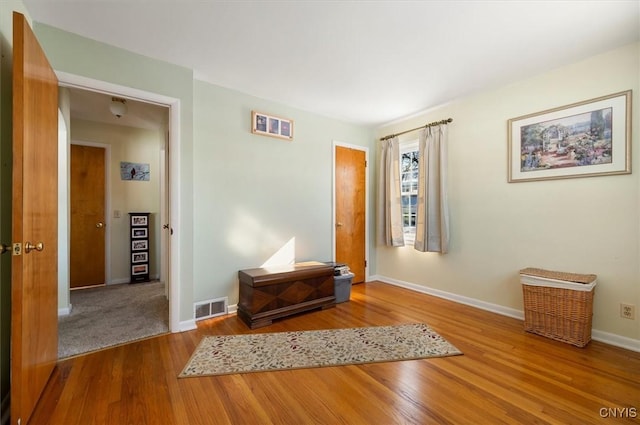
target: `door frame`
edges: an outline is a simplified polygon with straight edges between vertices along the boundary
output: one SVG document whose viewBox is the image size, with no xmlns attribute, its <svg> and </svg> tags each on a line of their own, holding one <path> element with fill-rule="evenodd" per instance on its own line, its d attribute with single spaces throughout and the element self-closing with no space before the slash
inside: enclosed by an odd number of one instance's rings
<svg viewBox="0 0 640 425">
<path fill-rule="evenodd" d="M 77 88 L 101 93 L 114 96 L 133 98 L 144 102 L 168 107 L 169 113 L 168 145 L 170 154 L 166 164 L 170 170 L 168 180 L 168 191 L 164 199 L 168 204 L 170 229 L 178 228 L 181 222 L 180 189 L 180 114 L 181 110 L 180 99 L 129 87 L 55 70 L 60 86 Z M 164 258 L 169 258 L 169 275 L 167 281 L 169 300 L 169 332 L 179 332 L 183 331 L 180 320 L 180 301 L 181 295 L 180 241 L 180 237 L 170 238 L 168 246 L 163 246 L 162 251 L 167 250 L 168 255 L 160 254 Z"/>
<path fill-rule="evenodd" d="M 104 203 L 104 220 L 106 232 L 105 233 L 105 277 L 105 286 L 112 283 L 111 271 L 110 267 L 111 263 L 111 231 L 111 216 L 109 213 L 111 210 L 111 171 L 109 165 L 111 162 L 111 145 L 108 144 L 71 139 L 70 145 L 94 147 L 105 149 L 105 155 L 104 159 L 105 163 L 105 184 Z M 69 183 L 69 169 L 64 179 Z M 70 292 L 70 284 L 68 281 L 67 288 Z M 71 198 L 71 194 L 69 189 L 69 203 Z M 70 218 L 70 208 L 67 213 Z M 69 167 L 71 165 L 69 160 Z"/>
<path fill-rule="evenodd" d="M 365 168 L 365 209 L 365 259 L 366 263 L 365 268 L 365 283 L 369 280 L 370 261 L 369 260 L 369 227 L 370 213 L 369 202 L 370 198 L 369 183 L 369 148 L 333 140 L 332 147 L 332 233 L 332 261 L 336 262 L 336 148 L 339 147 L 363 151 L 365 155 L 365 160 L 367 165 Z"/>
</svg>

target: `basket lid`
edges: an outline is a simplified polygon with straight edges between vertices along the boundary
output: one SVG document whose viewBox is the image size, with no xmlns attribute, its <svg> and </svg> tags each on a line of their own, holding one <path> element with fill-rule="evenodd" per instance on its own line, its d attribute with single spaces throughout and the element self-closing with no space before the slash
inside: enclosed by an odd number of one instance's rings
<svg viewBox="0 0 640 425">
<path fill-rule="evenodd" d="M 539 277 L 550 279 L 560 280 L 579 283 L 584 284 L 589 284 L 593 283 L 596 279 L 598 275 L 592 274 L 581 274 L 564 272 L 554 271 L 536 268 L 526 268 L 521 270 L 520 269 L 520 274 Z"/>
</svg>

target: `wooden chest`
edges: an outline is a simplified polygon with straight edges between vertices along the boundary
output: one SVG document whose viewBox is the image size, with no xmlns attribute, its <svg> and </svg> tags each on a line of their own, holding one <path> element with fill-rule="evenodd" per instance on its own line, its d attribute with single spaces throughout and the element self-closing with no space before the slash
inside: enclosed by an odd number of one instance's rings
<svg viewBox="0 0 640 425">
<path fill-rule="evenodd" d="M 272 320 L 319 308 L 323 309 L 335 306 L 333 266 L 318 262 L 307 262 L 283 266 L 249 269 L 239 271 L 239 293 L 238 316 L 252 329 L 272 324 Z"/>
</svg>

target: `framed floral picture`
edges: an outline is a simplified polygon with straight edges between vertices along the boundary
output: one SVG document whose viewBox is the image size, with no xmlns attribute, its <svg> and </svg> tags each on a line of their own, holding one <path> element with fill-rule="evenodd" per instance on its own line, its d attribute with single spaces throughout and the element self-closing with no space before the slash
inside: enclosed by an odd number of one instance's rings
<svg viewBox="0 0 640 425">
<path fill-rule="evenodd" d="M 631 90 L 564 106 L 515 118 L 508 120 L 508 182 L 517 182 L 624 174 L 631 173 Z"/>
</svg>

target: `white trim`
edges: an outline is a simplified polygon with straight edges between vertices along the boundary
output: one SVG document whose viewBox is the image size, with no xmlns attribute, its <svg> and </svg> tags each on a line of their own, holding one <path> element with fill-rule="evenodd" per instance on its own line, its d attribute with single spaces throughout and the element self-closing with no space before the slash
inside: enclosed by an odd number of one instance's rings
<svg viewBox="0 0 640 425">
<path fill-rule="evenodd" d="M 58 317 L 64 316 L 68 316 L 71 312 L 71 304 L 69 307 L 61 308 L 58 309 Z"/>
<path fill-rule="evenodd" d="M 366 263 L 365 268 L 365 281 L 368 281 L 370 268 L 369 253 L 369 227 L 370 213 L 369 202 L 370 198 L 369 187 L 369 175 L 370 171 L 369 148 L 367 147 L 345 143 L 333 140 L 332 149 L 332 249 L 332 260 L 336 262 L 336 223 L 335 219 L 336 211 L 336 180 L 335 176 L 336 166 L 336 148 L 340 147 L 364 151 L 366 164 L 365 171 L 365 259 Z"/>
<path fill-rule="evenodd" d="M 236 304 L 232 305 L 229 305 L 227 311 L 228 315 L 234 314 L 237 313 L 238 307 L 238 305 Z"/>
<path fill-rule="evenodd" d="M 524 311 L 514 309 L 451 293 L 408 282 L 395 279 L 380 275 L 372 275 L 368 281 L 378 281 L 422 293 L 434 296 L 499 314 L 521 320 L 524 320 Z M 592 329 L 592 338 L 593 340 L 633 351 L 640 352 L 640 340 L 629 338 L 615 334 Z"/>
<path fill-rule="evenodd" d="M 640 340 L 625 337 L 615 334 L 597 330 L 592 329 L 592 339 L 596 341 L 638 352 L 640 352 Z"/>
<path fill-rule="evenodd" d="M 59 85 L 65 87 L 73 87 L 109 95 L 119 95 L 147 103 L 151 103 L 160 106 L 169 106 L 179 100 L 171 97 L 134 88 L 111 83 L 61 71 L 55 71 L 59 81 Z"/>
<path fill-rule="evenodd" d="M 173 330 L 171 331 L 175 333 L 178 332 L 183 332 L 197 329 L 197 327 L 195 319 L 190 319 L 190 320 L 179 322 L 177 329 Z"/>
<path fill-rule="evenodd" d="M 102 143 L 80 140 L 70 139 L 70 145 L 87 146 L 101 148 L 105 149 L 105 159 L 104 157 L 105 174 L 104 213 L 105 226 L 103 227 L 108 230 L 105 232 L 105 284 L 111 284 L 111 232 L 110 230 L 112 225 L 110 212 L 111 208 L 111 145 Z M 70 187 L 70 171 L 67 176 L 67 180 L 69 191 L 68 196 L 71 200 Z M 71 209 L 69 205 L 69 219 Z M 68 257 L 70 258 L 70 253 L 68 253 Z"/>
<path fill-rule="evenodd" d="M 400 164 L 402 169 L 402 155 L 410 152 L 419 151 L 419 137 L 414 139 L 409 139 L 399 142 L 399 146 Z M 404 222 L 404 210 L 402 214 L 404 246 L 414 247 L 416 234 L 416 225 L 413 226 L 413 232 L 410 232 L 405 229 Z M 415 183 L 415 195 L 418 196 L 418 190 L 419 178 L 416 178 Z M 403 171 L 400 168 L 400 173 L 401 185 L 402 183 Z M 407 195 L 403 195 L 403 189 L 401 186 L 401 198 Z M 416 215 L 415 219 L 417 225 L 417 203 L 416 206 Z M 410 197 L 412 191 L 409 191 Z"/>
<path fill-rule="evenodd" d="M 375 279 L 392 285 L 401 287 L 422 293 L 435 296 L 462 304 L 467 305 L 521 320 L 524 320 L 524 315 L 522 311 L 483 301 L 468 297 L 412 283 L 391 278 L 384 276 L 376 275 Z"/>
<path fill-rule="evenodd" d="M 399 142 L 399 152 L 401 156 L 404 153 L 416 151 L 420 150 L 419 149 L 419 138 L 414 138 L 416 139 L 409 139 L 402 141 Z"/>
<path fill-rule="evenodd" d="M 170 178 L 169 187 L 169 205 L 170 227 L 175 230 L 170 242 L 170 276 L 167 283 L 169 287 L 169 328 L 171 332 L 182 332 L 184 323 L 194 323 L 189 329 L 195 329 L 195 321 L 192 319 L 186 322 L 180 322 L 181 274 L 180 254 L 181 250 L 178 228 L 181 222 L 180 187 L 180 148 L 181 144 L 180 131 L 180 120 L 181 108 L 180 99 L 115 84 L 60 71 L 56 71 L 60 86 L 74 87 L 137 100 L 145 102 L 169 107 L 169 174 Z"/>
</svg>

